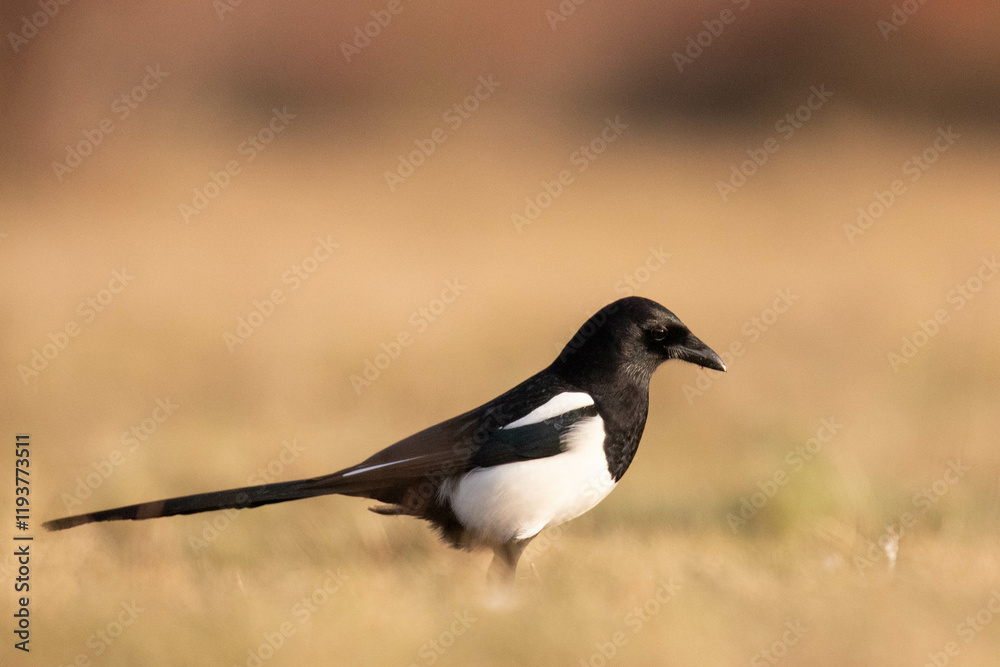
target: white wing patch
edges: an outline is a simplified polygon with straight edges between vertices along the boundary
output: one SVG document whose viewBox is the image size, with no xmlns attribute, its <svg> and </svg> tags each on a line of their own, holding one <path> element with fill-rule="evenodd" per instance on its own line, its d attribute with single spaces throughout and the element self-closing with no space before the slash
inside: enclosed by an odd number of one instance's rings
<svg viewBox="0 0 1000 667">
<path fill-rule="evenodd" d="M 523 417 L 502 427 L 502 429 L 511 429 L 543 421 L 580 408 L 594 405 L 593 397 L 584 392 L 564 392 L 557 395 L 544 404 L 535 409 Z"/>
</svg>

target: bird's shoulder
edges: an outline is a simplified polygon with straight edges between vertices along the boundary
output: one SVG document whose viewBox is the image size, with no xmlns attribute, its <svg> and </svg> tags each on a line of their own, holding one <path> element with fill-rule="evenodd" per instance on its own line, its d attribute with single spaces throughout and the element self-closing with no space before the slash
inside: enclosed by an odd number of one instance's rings
<svg viewBox="0 0 1000 667">
<path fill-rule="evenodd" d="M 409 476 L 458 473 L 477 467 L 487 467 L 515 461 L 554 455 L 562 451 L 561 435 L 580 419 L 597 415 L 593 397 L 548 371 L 542 371 L 492 400 L 469 411 L 424 429 L 387 447 L 355 466 L 353 470 L 378 470 L 384 474 L 405 474 Z"/>
</svg>

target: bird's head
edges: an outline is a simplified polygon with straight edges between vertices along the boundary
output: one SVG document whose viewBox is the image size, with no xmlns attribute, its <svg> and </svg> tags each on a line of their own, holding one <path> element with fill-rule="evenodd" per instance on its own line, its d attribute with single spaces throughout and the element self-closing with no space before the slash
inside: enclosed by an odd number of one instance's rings
<svg viewBox="0 0 1000 667">
<path fill-rule="evenodd" d="M 627 297 L 609 304 L 593 315 L 580 329 L 565 347 L 554 365 L 567 377 L 622 371 L 648 379 L 660 364 L 670 359 L 678 359 L 717 371 L 726 371 L 725 365 L 719 355 L 698 338 L 670 311 L 655 301 L 639 297 Z"/>
</svg>

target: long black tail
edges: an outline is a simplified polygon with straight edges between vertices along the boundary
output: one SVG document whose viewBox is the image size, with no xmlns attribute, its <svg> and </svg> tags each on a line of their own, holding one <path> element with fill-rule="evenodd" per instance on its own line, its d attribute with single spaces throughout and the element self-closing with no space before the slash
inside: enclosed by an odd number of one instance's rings
<svg viewBox="0 0 1000 667">
<path fill-rule="evenodd" d="M 344 476 L 344 470 L 329 475 L 307 479 L 275 483 L 179 497 L 143 503 L 62 518 L 44 523 L 43 527 L 50 531 L 61 530 L 92 522 L 120 520 L 138 520 L 233 508 L 241 509 L 329 494 L 360 495 L 371 489 L 371 485 Z"/>
</svg>

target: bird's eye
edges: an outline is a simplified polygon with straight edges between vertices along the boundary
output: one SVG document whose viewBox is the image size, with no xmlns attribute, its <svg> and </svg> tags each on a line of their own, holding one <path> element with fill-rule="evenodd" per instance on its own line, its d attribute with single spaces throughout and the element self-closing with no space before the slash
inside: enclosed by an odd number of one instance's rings
<svg viewBox="0 0 1000 667">
<path fill-rule="evenodd" d="M 667 336 L 667 330 L 661 327 L 657 327 L 651 330 L 651 337 L 656 341 L 663 341 Z"/>
</svg>

